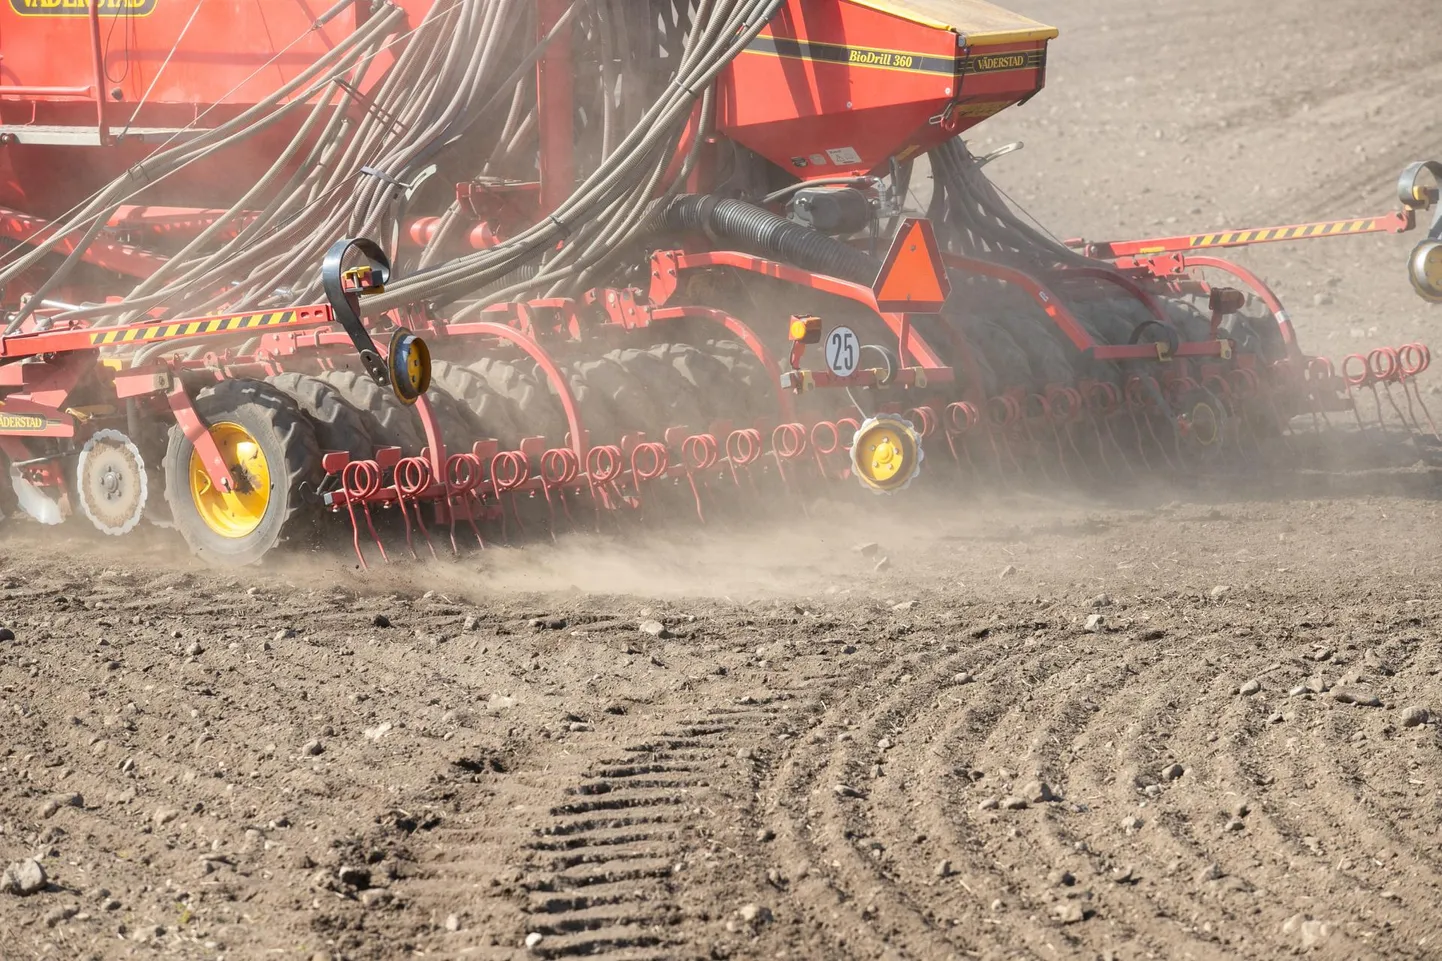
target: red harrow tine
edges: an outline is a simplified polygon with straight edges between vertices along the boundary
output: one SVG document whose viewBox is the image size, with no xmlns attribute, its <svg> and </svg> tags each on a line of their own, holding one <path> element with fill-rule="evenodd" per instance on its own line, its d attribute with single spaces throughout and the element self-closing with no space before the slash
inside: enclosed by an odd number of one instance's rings
<svg viewBox="0 0 1442 961">
<path fill-rule="evenodd" d="M 460 553 L 455 534 L 457 514 L 462 512 L 476 537 L 479 547 L 484 550 L 486 545 L 474 518 L 473 504 L 479 507 L 481 503 L 476 491 L 483 479 L 483 469 L 479 457 L 471 452 L 461 452 L 448 457 L 446 465 L 446 501 L 449 520 L 449 534 L 453 552 Z"/>
<path fill-rule="evenodd" d="M 396 463 L 393 473 L 393 486 L 397 496 L 397 505 L 402 514 L 406 531 L 407 546 L 414 559 L 420 560 L 414 549 L 412 538 L 412 526 L 407 501 L 411 502 L 415 510 L 417 526 L 425 539 L 433 560 L 437 557 L 432 540 L 424 522 L 421 500 L 431 486 L 433 478 L 429 462 L 425 457 L 403 457 Z"/>
<path fill-rule="evenodd" d="M 618 510 L 625 500 L 616 480 L 625 468 L 621 449 L 614 445 L 598 445 L 589 449 L 586 459 L 586 475 L 596 514 L 596 529 L 600 532 L 602 510 L 611 511 Z M 612 493 L 616 499 L 612 503 Z"/>
<path fill-rule="evenodd" d="M 1414 395 L 1417 404 L 1422 410 L 1434 438 L 1442 440 L 1437 428 L 1416 384 L 1415 379 L 1430 366 L 1430 351 L 1425 345 L 1418 343 L 1408 343 L 1398 350 L 1399 366 L 1399 375 L 1408 404 L 1409 411 L 1413 410 Z"/>
<path fill-rule="evenodd" d="M 507 498 L 503 495 L 523 487 L 529 478 L 529 463 L 525 455 L 519 451 L 498 451 L 490 460 L 489 470 L 493 490 L 499 509 L 502 527 L 502 540 L 509 544 L 507 525 L 506 504 Z M 512 511 L 515 517 L 518 530 L 524 537 L 525 529 L 519 512 L 512 497 Z"/>
<path fill-rule="evenodd" d="M 632 485 L 637 508 L 644 522 L 645 510 L 642 484 L 664 477 L 669 468 L 669 451 L 664 443 L 643 440 L 636 443 L 631 447 L 629 460 Z M 651 459 L 647 467 L 642 470 L 641 463 L 646 456 Z"/>
<path fill-rule="evenodd" d="M 341 489 L 345 498 L 348 515 L 353 528 L 353 544 L 362 570 L 368 569 L 360 544 L 359 528 L 355 513 L 355 504 L 359 502 L 368 530 L 378 549 L 384 562 L 389 563 L 384 546 L 375 529 L 370 511 L 370 499 L 380 491 L 382 484 L 382 472 L 378 463 L 372 459 L 347 462 L 341 469 Z"/>
<path fill-rule="evenodd" d="M 681 443 L 682 458 L 688 482 L 694 498 L 698 517 L 701 523 L 705 526 L 706 520 L 696 478 L 697 472 L 708 472 L 714 469 L 720 458 L 719 444 L 713 433 L 703 433 L 689 436 Z M 702 486 L 707 486 L 703 476 Z"/>
<path fill-rule="evenodd" d="M 968 469 L 974 474 L 976 469 L 970 453 L 969 445 L 965 439 L 966 435 L 976 429 L 980 422 L 980 415 L 972 404 L 963 401 L 950 403 L 946 409 L 945 436 L 954 461 L 960 466 L 961 458 L 957 450 L 957 439 L 961 437 L 961 455 L 964 455 Z"/>
<path fill-rule="evenodd" d="M 578 455 L 571 448 L 551 448 L 541 454 L 539 465 L 543 493 L 546 500 L 550 517 L 551 539 L 555 542 L 555 512 L 551 493 L 554 489 L 569 523 L 574 527 L 574 523 L 565 494 L 565 487 L 574 483 L 580 474 L 581 465 Z"/>
<path fill-rule="evenodd" d="M 731 431 L 726 440 L 726 460 L 735 486 L 741 487 L 739 469 L 744 472 L 753 495 L 757 493 L 754 477 L 751 472 L 751 466 L 762 456 L 763 448 L 760 431 L 754 428 L 742 428 Z"/>
</svg>

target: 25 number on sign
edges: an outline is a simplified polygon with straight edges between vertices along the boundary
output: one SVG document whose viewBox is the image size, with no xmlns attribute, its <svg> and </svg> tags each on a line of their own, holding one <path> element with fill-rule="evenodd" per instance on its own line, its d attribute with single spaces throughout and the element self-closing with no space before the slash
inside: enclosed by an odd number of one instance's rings
<svg viewBox="0 0 1442 961">
<path fill-rule="evenodd" d="M 831 331 L 827 338 L 825 355 L 828 367 L 832 374 L 838 377 L 850 377 L 855 373 L 859 365 L 860 344 L 854 332 L 849 327 L 839 326 Z"/>
</svg>

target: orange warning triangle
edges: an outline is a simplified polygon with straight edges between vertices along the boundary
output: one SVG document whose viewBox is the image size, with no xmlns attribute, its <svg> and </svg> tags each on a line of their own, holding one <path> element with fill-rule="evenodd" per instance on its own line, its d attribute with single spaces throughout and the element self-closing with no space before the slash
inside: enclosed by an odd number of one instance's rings
<svg viewBox="0 0 1442 961">
<path fill-rule="evenodd" d="M 881 312 L 936 313 L 940 311 L 952 289 L 931 223 L 927 219 L 909 218 L 902 223 L 872 288 Z"/>
</svg>

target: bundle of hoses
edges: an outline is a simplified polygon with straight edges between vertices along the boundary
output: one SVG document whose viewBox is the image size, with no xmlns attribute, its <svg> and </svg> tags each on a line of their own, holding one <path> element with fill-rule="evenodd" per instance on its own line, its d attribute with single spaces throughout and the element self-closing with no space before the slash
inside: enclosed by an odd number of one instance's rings
<svg viewBox="0 0 1442 961">
<path fill-rule="evenodd" d="M 306 111 L 292 141 L 229 210 L 117 303 L 84 307 L 61 316 L 119 323 L 158 308 L 169 315 L 270 308 L 314 301 L 320 295 L 316 264 L 337 236 L 373 236 L 394 249 L 409 183 L 433 163 L 478 176 L 533 175 L 535 127 L 534 64 L 565 25 L 580 26 L 601 48 L 600 158 L 571 196 L 537 224 L 493 248 L 444 262 L 440 255 L 452 233 L 467 226 L 457 207 L 451 207 L 410 273 L 369 305 L 376 312 L 414 301 L 463 302 L 462 312 L 526 291 L 573 290 L 592 282 L 644 227 L 649 204 L 657 195 L 694 109 L 720 71 L 752 40 L 780 6 L 781 0 L 702 0 L 694 11 L 673 74 L 646 111 L 636 112 L 636 91 L 619 85 L 647 74 L 653 52 L 627 40 L 628 20 L 624 0 L 576 0 L 538 45 L 521 42 L 535 27 L 530 0 L 438 0 L 418 26 L 400 33 L 404 11 L 388 4 L 289 83 L 229 122 L 153 154 L 56 223 L 46 243 L 0 269 L 0 285 L 40 262 L 58 239 L 80 237 L 78 245 L 29 302 L 34 306 L 68 277 L 116 209 L 144 194 L 145 187 Z M 366 80 L 381 52 L 395 52 L 395 62 L 378 81 Z M 683 182 L 704 137 L 697 137 L 674 183 Z M 320 27 L 354 4 L 342 0 L 316 21 Z M 371 85 L 359 120 L 351 93 Z M 29 313 L 23 309 L 10 322 L 13 331 Z"/>
</svg>

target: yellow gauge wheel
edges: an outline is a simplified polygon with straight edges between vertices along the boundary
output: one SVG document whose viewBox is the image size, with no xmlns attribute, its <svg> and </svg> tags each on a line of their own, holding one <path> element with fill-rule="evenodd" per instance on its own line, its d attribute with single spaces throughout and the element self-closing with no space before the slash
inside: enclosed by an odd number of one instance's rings
<svg viewBox="0 0 1442 961">
<path fill-rule="evenodd" d="M 1424 299 L 1435 302 L 1442 302 L 1442 241 L 1424 241 L 1415 248 L 1409 260 L 1409 270 L 1410 278 L 1415 289 Z"/>
<path fill-rule="evenodd" d="M 262 522 L 270 502 L 271 478 L 269 465 L 259 443 L 242 427 L 232 422 L 220 422 L 210 426 L 210 431 L 231 474 L 237 481 L 235 490 L 225 491 L 211 482 L 198 453 L 192 452 L 189 466 L 190 494 L 201 520 L 216 534 L 229 538 L 242 538 L 254 532 Z"/>
<path fill-rule="evenodd" d="M 393 390 L 396 396 L 403 404 L 411 405 L 430 388 L 432 362 L 428 347 L 424 341 L 406 328 L 398 328 L 392 336 L 388 354 L 388 360 Z"/>
<path fill-rule="evenodd" d="M 906 420 L 894 415 L 881 415 L 868 419 L 859 427 L 853 439 L 851 453 L 853 472 L 863 486 L 877 493 L 889 493 L 904 489 L 918 475 L 923 455 L 920 436 Z"/>
<path fill-rule="evenodd" d="M 1202 446 L 1211 446 L 1220 442 L 1221 429 L 1220 418 L 1215 407 L 1204 401 L 1199 401 L 1193 405 L 1189 417 L 1189 423 L 1193 439 Z"/>
</svg>

